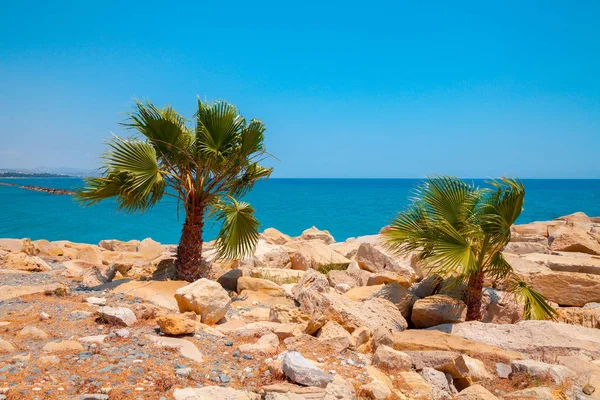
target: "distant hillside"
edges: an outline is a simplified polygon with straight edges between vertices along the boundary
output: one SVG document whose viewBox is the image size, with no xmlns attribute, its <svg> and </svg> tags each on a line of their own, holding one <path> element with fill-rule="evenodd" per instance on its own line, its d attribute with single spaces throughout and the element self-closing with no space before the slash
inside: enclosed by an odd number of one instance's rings
<svg viewBox="0 0 600 400">
<path fill-rule="evenodd" d="M 74 177 L 97 176 L 97 171 L 83 170 L 72 168 L 55 168 L 39 167 L 41 168 L 27 169 L 7 169 L 9 168 L 0 169 L 0 178 L 34 178 L 57 177 Z"/>
</svg>

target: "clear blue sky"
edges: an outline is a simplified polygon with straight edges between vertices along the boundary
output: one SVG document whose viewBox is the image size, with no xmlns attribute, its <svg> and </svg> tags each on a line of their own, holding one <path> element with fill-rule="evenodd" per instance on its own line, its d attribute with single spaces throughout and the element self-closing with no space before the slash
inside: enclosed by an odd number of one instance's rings
<svg viewBox="0 0 600 400">
<path fill-rule="evenodd" d="M 526 178 L 600 178 L 600 2 L 596 1 L 349 2 L 301 1 L 190 2 L 116 1 L 4 1 L 0 15 L 0 167 L 96 167 L 108 132 L 123 133 L 118 125 L 135 95 L 160 104 L 170 103 L 187 116 L 192 116 L 196 95 L 212 100 L 225 99 L 237 105 L 245 116 L 260 118 L 267 124 L 267 148 L 281 160 L 275 163 L 275 177 L 421 177 L 432 172 L 469 177 L 494 177 L 505 173 Z"/>
</svg>

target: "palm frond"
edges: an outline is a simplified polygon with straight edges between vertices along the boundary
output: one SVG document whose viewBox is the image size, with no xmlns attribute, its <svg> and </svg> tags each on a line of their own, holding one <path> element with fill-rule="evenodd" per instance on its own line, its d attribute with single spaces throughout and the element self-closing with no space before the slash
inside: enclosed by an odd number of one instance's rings
<svg viewBox="0 0 600 400">
<path fill-rule="evenodd" d="M 253 254 L 255 248 L 259 238 L 258 228 L 260 224 L 254 215 L 254 210 L 251 205 L 245 202 L 240 202 L 231 197 L 229 202 L 219 202 L 213 205 L 213 214 L 222 225 L 216 240 L 215 246 L 220 257 L 227 259 L 239 259 Z"/>
<path fill-rule="evenodd" d="M 198 99 L 198 107 L 195 115 L 196 119 L 196 149 L 197 153 L 201 158 L 209 160 L 213 162 L 219 162 L 225 157 L 232 154 L 239 146 L 240 135 L 246 124 L 245 120 L 238 112 L 236 107 L 224 101 L 217 101 L 211 104 Z"/>
<path fill-rule="evenodd" d="M 252 163 L 247 166 L 242 175 L 230 181 L 228 185 L 230 189 L 229 194 L 235 197 L 240 197 L 246 195 L 254 186 L 258 180 L 268 178 L 271 174 L 273 169 L 260 166 L 258 163 Z"/>
<path fill-rule="evenodd" d="M 431 219 L 436 220 L 443 220 L 454 226 L 461 224 L 469 217 L 465 209 L 465 205 L 470 205 L 469 200 L 475 191 L 474 187 L 455 177 L 437 176 L 432 178 L 428 178 L 426 182 L 417 189 L 417 195 L 420 201 L 426 208 Z"/>
<path fill-rule="evenodd" d="M 538 320 L 555 319 L 557 315 L 557 311 L 548 303 L 542 294 L 527 285 L 521 278 L 514 274 L 507 289 L 510 292 L 514 294 L 517 300 L 524 304 L 524 318 Z"/>
</svg>

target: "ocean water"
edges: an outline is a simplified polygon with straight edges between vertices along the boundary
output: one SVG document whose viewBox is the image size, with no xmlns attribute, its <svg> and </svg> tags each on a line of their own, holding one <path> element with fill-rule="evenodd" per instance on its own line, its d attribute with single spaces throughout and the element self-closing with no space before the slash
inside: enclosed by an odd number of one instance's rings
<svg viewBox="0 0 600 400">
<path fill-rule="evenodd" d="M 357 236 L 377 233 L 381 227 L 389 223 L 399 211 L 403 210 L 409 202 L 411 191 L 420 181 L 415 179 L 270 179 L 258 183 L 255 188 L 246 198 L 255 208 L 263 228 L 273 227 L 293 236 L 314 225 L 321 229 L 328 229 L 338 241 Z M 68 240 L 76 242 L 96 243 L 103 239 L 129 240 L 150 237 L 162 243 L 178 243 L 184 216 L 178 213 L 175 199 L 167 198 L 153 209 L 143 214 L 127 214 L 117 211 L 114 201 L 109 200 L 94 206 L 82 207 L 68 195 L 53 195 L 10 187 L 0 186 L 0 237 L 58 240 Z M 582 211 L 591 216 L 600 216 L 600 180 L 523 180 L 527 191 L 524 210 L 518 222 L 523 223 L 539 220 L 548 220 L 577 211 Z M 26 185 L 73 189 L 82 185 L 82 178 L 27 178 L 23 179 L 5 179 L 1 181 Z M 204 238 L 209 241 L 217 234 L 218 227 L 208 222 L 205 227 Z M 475 180 L 475 184 L 484 186 L 484 181 Z"/>
</svg>

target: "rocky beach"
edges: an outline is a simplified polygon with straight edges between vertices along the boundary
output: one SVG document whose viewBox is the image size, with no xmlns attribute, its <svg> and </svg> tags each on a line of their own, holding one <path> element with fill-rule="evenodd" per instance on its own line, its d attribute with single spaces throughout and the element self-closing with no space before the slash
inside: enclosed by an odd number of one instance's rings
<svg viewBox="0 0 600 400">
<path fill-rule="evenodd" d="M 262 233 L 253 258 L 225 262 L 216 258 L 212 243 L 205 244 L 203 255 L 213 277 L 191 283 L 173 280 L 176 247 L 148 239 L 133 241 L 104 240 L 97 244 L 21 239 L 0 239 L 0 399 L 265 399 L 270 400 L 333 399 L 600 399 L 600 219 L 577 213 L 553 220 L 512 226 L 512 239 L 503 254 L 522 279 L 545 296 L 557 311 L 556 321 L 528 321 L 522 319 L 523 307 L 495 281 L 485 281 L 482 321 L 465 322 L 466 307 L 461 298 L 461 287 L 449 286 L 440 277 L 430 275 L 414 256 L 398 257 L 386 249 L 377 234 L 337 242 L 329 232 L 312 227 L 295 238 L 270 227 Z"/>
</svg>

